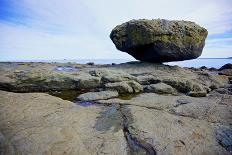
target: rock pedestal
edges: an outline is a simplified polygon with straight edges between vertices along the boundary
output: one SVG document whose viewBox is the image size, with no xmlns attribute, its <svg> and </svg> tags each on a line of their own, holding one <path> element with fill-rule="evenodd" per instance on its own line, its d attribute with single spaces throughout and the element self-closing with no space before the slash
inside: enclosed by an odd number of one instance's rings
<svg viewBox="0 0 232 155">
<path fill-rule="evenodd" d="M 117 49 L 121 51 L 126 52 L 132 56 L 136 59 L 141 61 L 154 62 L 161 62 L 180 61 L 185 60 L 194 59 L 200 56 L 202 52 L 208 32 L 205 28 L 201 27 L 193 22 L 188 21 L 184 21 L 159 19 L 148 20 L 144 19 L 138 20 L 132 20 L 117 26 L 111 31 L 110 37 Z"/>
</svg>

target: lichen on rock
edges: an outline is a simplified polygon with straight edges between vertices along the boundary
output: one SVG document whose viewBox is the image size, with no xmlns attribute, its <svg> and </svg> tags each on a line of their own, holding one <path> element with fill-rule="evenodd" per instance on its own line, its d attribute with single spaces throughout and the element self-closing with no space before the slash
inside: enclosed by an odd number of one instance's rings
<svg viewBox="0 0 232 155">
<path fill-rule="evenodd" d="M 132 55 L 135 59 L 143 61 L 156 62 L 165 62 L 174 61 L 187 60 L 196 58 L 200 56 L 205 43 L 206 38 L 208 33 L 206 29 L 198 25 L 193 22 L 180 20 L 175 20 L 155 19 L 151 20 L 143 19 L 137 20 L 132 20 L 117 26 L 111 31 L 110 37 L 117 49 Z"/>
</svg>

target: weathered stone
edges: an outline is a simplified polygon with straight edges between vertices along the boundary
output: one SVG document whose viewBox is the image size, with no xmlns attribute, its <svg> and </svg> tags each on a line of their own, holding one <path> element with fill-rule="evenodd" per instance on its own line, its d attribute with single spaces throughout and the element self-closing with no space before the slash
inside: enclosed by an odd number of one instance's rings
<svg viewBox="0 0 232 155">
<path fill-rule="evenodd" d="M 90 92 L 82 94 L 77 97 L 78 100 L 87 101 L 101 100 L 113 98 L 118 97 L 118 95 L 119 95 L 117 91 L 102 91 L 98 92 Z"/>
<path fill-rule="evenodd" d="M 225 88 L 217 88 L 219 89 L 215 89 L 215 90 L 211 92 L 211 94 L 216 93 L 214 92 L 221 94 L 227 94 L 232 95 L 232 91 L 229 90 Z"/>
<path fill-rule="evenodd" d="M 231 124 L 232 122 L 231 116 L 232 114 L 232 108 L 231 104 L 232 96 L 230 95 L 220 95 L 216 96 L 212 96 L 199 98 L 188 98 L 189 103 L 174 107 L 169 110 L 170 111 L 175 114 L 177 115 L 194 118 L 203 120 L 207 120 L 208 122 L 219 123 L 227 123 Z"/>
<path fill-rule="evenodd" d="M 81 74 L 78 76 L 74 78 L 78 80 L 78 82 L 76 84 L 76 89 L 91 89 L 99 87 L 101 84 L 100 78 L 99 77 L 95 77 L 88 74 Z"/>
<path fill-rule="evenodd" d="M 175 154 L 179 155 L 194 154 L 209 154 L 213 155 L 224 154 L 230 154 L 219 144 L 215 135 L 214 128 L 212 124 L 206 121 L 180 116 L 176 116 L 166 112 L 154 109 L 150 109 L 143 107 L 129 105 L 124 108 L 128 110 L 126 110 L 125 115 L 127 121 L 128 121 L 127 125 L 128 131 L 132 138 L 130 139 L 136 139 L 140 143 L 147 147 L 146 148 L 150 150 L 154 150 L 156 154 Z"/>
<path fill-rule="evenodd" d="M 218 74 L 221 75 L 232 76 L 232 69 L 225 69 L 221 70 Z"/>
<path fill-rule="evenodd" d="M 216 126 L 216 137 L 218 141 L 218 143 L 226 149 L 231 153 L 232 153 L 232 128 L 228 126 L 227 126 L 220 125 Z"/>
<path fill-rule="evenodd" d="M 96 122 L 98 121 L 99 117 L 107 108 L 100 106 L 91 106 L 85 107 L 77 105 L 71 102 L 67 101 L 42 93 L 12 93 L 0 91 L 0 132 L 0 152 L 19 155 L 32 154 L 55 154 L 59 155 L 64 154 L 74 155 L 81 154 L 116 154 L 120 155 L 122 154 L 126 155 L 128 150 L 127 142 L 125 140 L 122 128 L 115 130 L 112 128 L 105 130 L 99 130 L 96 126 Z"/>
<path fill-rule="evenodd" d="M 207 93 L 206 91 L 197 91 L 199 92 L 190 91 L 188 94 L 189 96 L 194 97 L 204 97 L 208 94 Z"/>
<path fill-rule="evenodd" d="M 134 81 L 125 81 L 121 82 L 109 83 L 105 84 L 105 88 L 108 90 L 112 90 L 119 91 L 117 92 L 121 94 L 126 93 L 137 93 L 142 91 L 143 89 L 143 87 L 138 83 Z"/>
<path fill-rule="evenodd" d="M 230 63 L 224 65 L 218 70 L 220 71 L 226 69 L 232 69 L 232 64 Z"/>
<path fill-rule="evenodd" d="M 167 78 L 162 81 L 162 82 L 167 84 L 173 87 L 178 90 L 178 91 L 183 93 L 187 93 L 191 91 L 195 91 L 196 92 L 201 91 L 204 89 L 201 87 L 202 86 L 189 80 L 178 78 Z"/>
<path fill-rule="evenodd" d="M 135 59 L 143 61 L 156 62 L 161 62 L 178 61 L 183 60 L 194 59 L 200 56 L 202 52 L 208 32 L 203 28 L 193 22 L 187 21 L 181 21 L 173 20 L 173 21 L 162 19 L 155 19 L 151 20 L 141 19 L 139 20 L 132 20 L 121 25 L 116 26 L 112 31 L 110 37 L 117 49 L 132 55 Z"/>
<path fill-rule="evenodd" d="M 174 92 L 174 90 L 171 86 L 164 83 L 159 83 L 155 84 L 152 84 L 145 87 L 145 91 L 147 92 L 151 92 L 159 94 L 173 94 Z"/>
<path fill-rule="evenodd" d="M 20 72 L 20 74 L 17 72 L 13 72 L 15 68 L 11 68 L 11 66 L 6 66 L 9 71 L 5 70 L 0 72 L 5 76 L 0 79 L 0 88 L 4 90 L 12 91 L 17 92 L 36 92 L 41 91 L 58 90 L 81 89 L 91 89 L 96 88 L 101 85 L 99 77 L 91 76 L 90 74 L 83 72 L 81 72 L 74 74 L 75 71 L 66 70 L 62 70 L 62 71 L 55 69 L 58 67 L 51 64 L 44 64 L 44 66 L 39 64 L 36 65 L 38 66 L 33 67 L 25 65 L 23 65 L 25 71 L 24 72 Z M 17 68 L 21 69 L 20 67 Z"/>
<path fill-rule="evenodd" d="M 16 154 L 14 149 L 10 141 L 6 139 L 2 133 L 0 131 L 0 155 L 15 155 Z"/>
<path fill-rule="evenodd" d="M 40 93 L 13 93 L 0 91 L 0 154 L 121 154 L 224 154 L 231 154 L 231 140 L 232 108 L 232 95 L 229 95 L 232 89 L 232 85 L 228 83 L 231 78 L 225 75 L 217 75 L 218 71 L 192 69 L 166 65 L 142 62 L 132 62 L 112 66 L 110 65 L 88 65 L 66 64 L 30 63 L 0 63 L 0 89 L 6 88 L 10 91 L 15 90 L 25 90 L 29 91 L 34 90 L 41 91 L 37 88 L 42 88 L 58 90 L 67 90 L 68 95 L 58 95 L 60 98 L 67 99 L 75 97 L 84 92 L 91 91 L 95 92 L 83 94 L 85 101 L 76 101 L 75 104 L 52 96 Z M 137 92 L 147 85 L 157 85 L 161 84 L 160 82 L 170 85 L 181 93 L 173 95 L 160 95 L 155 93 L 127 94 L 129 92 Z M 194 97 L 186 96 L 192 91 L 199 94 L 202 91 L 209 93 L 206 97 Z M 103 89 L 117 91 L 121 94 L 118 98 L 111 98 L 112 93 L 108 93 Z M 57 70 L 57 66 L 62 67 L 66 69 Z M 53 91 L 58 93 L 65 91 Z M 108 88 L 104 85 L 113 86 Z M 85 88 L 92 89 L 87 91 Z"/>
<path fill-rule="evenodd" d="M 232 122 L 231 116 L 232 114 L 232 105 L 231 107 L 232 101 L 232 95 L 221 95 L 221 94 L 210 96 L 198 98 L 197 97 L 181 96 L 172 96 L 160 95 L 153 93 L 143 93 L 129 100 L 115 99 L 104 100 L 100 100 L 98 101 L 99 103 L 108 105 L 117 103 L 121 105 L 131 105 L 149 108 L 150 109 L 157 109 L 165 111 L 168 111 L 173 114 L 181 116 L 189 117 L 197 119 L 205 120 L 209 122 L 218 123 L 227 123 L 231 124 Z"/>
<path fill-rule="evenodd" d="M 138 76 L 137 77 L 138 81 L 141 85 L 145 85 L 154 84 L 161 82 L 161 79 L 158 78 L 154 76 L 150 75 L 140 75 Z"/>
<path fill-rule="evenodd" d="M 94 69 L 96 70 L 91 70 L 90 73 L 92 76 L 101 77 L 101 82 L 104 83 L 119 82 L 133 80 L 137 80 L 136 77 L 133 76 L 129 74 L 119 70 L 107 69 Z"/>
</svg>

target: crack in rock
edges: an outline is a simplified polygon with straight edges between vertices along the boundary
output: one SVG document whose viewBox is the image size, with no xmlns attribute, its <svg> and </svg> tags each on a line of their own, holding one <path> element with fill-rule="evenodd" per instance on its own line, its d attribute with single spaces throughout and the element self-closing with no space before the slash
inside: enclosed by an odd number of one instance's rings
<svg viewBox="0 0 232 155">
<path fill-rule="evenodd" d="M 124 135 L 126 139 L 130 150 L 129 154 L 142 154 L 151 155 L 155 155 L 157 154 L 155 150 L 152 145 L 144 141 L 142 141 L 138 139 L 137 138 L 132 136 L 129 129 L 129 121 L 127 117 L 124 112 L 123 106 L 121 105 L 120 104 L 119 110 L 121 114 L 122 118 L 122 124 Z"/>
</svg>

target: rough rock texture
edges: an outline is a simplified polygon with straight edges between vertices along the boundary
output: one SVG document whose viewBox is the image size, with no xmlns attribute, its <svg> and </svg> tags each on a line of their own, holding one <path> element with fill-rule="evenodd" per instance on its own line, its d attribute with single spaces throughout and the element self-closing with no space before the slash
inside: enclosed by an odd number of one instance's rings
<svg viewBox="0 0 232 155">
<path fill-rule="evenodd" d="M 91 89 L 99 87 L 101 79 L 98 77 L 92 76 L 85 71 L 79 69 L 71 70 L 69 66 L 67 71 L 66 63 L 62 66 L 58 64 L 38 63 L 27 63 L 6 63 L 0 66 L 0 72 L 5 76 L 0 76 L 0 89 L 5 90 L 17 92 L 33 92 L 55 90 L 80 89 L 78 90 L 85 89 Z M 79 67 L 79 65 L 72 65 L 77 66 Z"/>
<path fill-rule="evenodd" d="M 220 71 L 219 74 L 221 75 L 232 76 L 232 69 L 224 69 Z"/>
<path fill-rule="evenodd" d="M 119 70 L 115 70 L 103 69 L 99 69 L 95 70 L 91 70 L 90 73 L 93 76 L 99 77 L 101 78 L 101 82 L 104 83 L 119 82 L 132 80 L 136 81 L 137 79 L 136 77 L 127 73 L 123 72 Z"/>
<path fill-rule="evenodd" d="M 112 99 L 98 101 L 99 103 L 109 105 L 117 103 L 123 107 L 124 115 L 124 120 L 126 120 L 126 126 L 131 139 L 135 140 L 149 151 L 154 151 L 158 154 L 181 154 L 179 155 L 192 154 L 196 155 L 201 154 L 213 154 L 217 155 L 230 154 L 232 153 L 231 149 L 232 125 L 231 127 L 232 119 L 231 120 L 232 112 L 232 108 L 231 104 L 232 99 L 232 95 L 211 95 L 207 97 L 196 98 L 185 96 L 166 96 L 150 93 L 146 93 L 135 97 L 130 100 Z"/>
<path fill-rule="evenodd" d="M 52 154 L 61 155 L 65 154 L 69 155 L 86 154 L 92 155 L 93 154 L 127 154 L 127 143 L 124 137 L 123 130 L 119 128 L 116 131 L 114 126 L 109 126 L 109 130 L 100 130 L 95 123 L 98 122 L 101 115 L 108 108 L 96 106 L 83 107 L 67 101 L 45 94 L 40 93 L 18 94 L 0 91 L 0 148 L 1 148 L 0 153 L 8 155 L 12 155 L 41 154 L 48 155 Z"/>
<path fill-rule="evenodd" d="M 105 84 L 105 89 L 109 90 L 113 90 L 117 91 L 121 94 L 126 93 L 138 93 L 142 91 L 143 89 L 143 87 L 138 83 L 134 81 L 125 81 L 121 82 L 109 83 Z"/>
<path fill-rule="evenodd" d="M 185 60 L 194 59 L 200 56 L 202 52 L 208 32 L 203 28 L 193 22 L 187 21 L 179 21 L 175 20 L 173 21 L 162 19 L 155 19 L 151 20 L 142 19 L 138 20 L 132 20 L 117 26 L 111 31 L 110 37 L 114 44 L 115 44 L 116 48 L 131 55 L 138 60 L 152 62 L 164 62 Z"/>
<path fill-rule="evenodd" d="M 107 89 L 119 91 L 119 93 L 128 93 L 141 92 L 144 86 L 161 82 L 169 85 L 176 89 L 180 93 L 187 93 L 191 91 L 197 92 L 206 91 L 207 93 L 215 89 L 217 89 L 228 83 L 228 76 L 224 75 L 218 75 L 214 73 L 213 74 L 207 70 L 200 70 L 186 69 L 179 67 L 160 64 L 132 62 L 123 64 L 111 66 L 90 66 L 74 64 L 72 66 L 65 64 L 33 63 L 0 63 L 0 89 L 15 92 L 31 92 L 52 91 L 75 90 L 84 91 L 102 91 L 103 89 Z"/>
<path fill-rule="evenodd" d="M 146 92 L 151 92 L 159 94 L 173 94 L 175 90 L 170 86 L 164 83 L 160 83 L 156 84 L 152 84 L 145 87 L 146 91 L 145 89 Z"/>
<path fill-rule="evenodd" d="M 102 91 L 98 92 L 90 92 L 82 94 L 77 97 L 78 100 L 87 101 L 101 100 L 113 98 L 118 97 L 118 95 L 119 95 L 117 91 Z"/>
<path fill-rule="evenodd" d="M 195 97 L 204 97 L 208 94 L 207 93 L 206 91 L 199 91 L 197 92 L 191 91 L 187 94 L 190 96 Z"/>
<path fill-rule="evenodd" d="M 0 91 L 0 154 L 58 154 L 145 154 L 171 154 L 184 155 L 213 154 L 226 155 L 232 153 L 232 104 L 232 91 L 231 76 L 220 75 L 218 70 L 187 68 L 149 63 L 131 62 L 117 65 L 89 65 L 45 63 L 0 63 L 0 89 L 19 92 L 23 90 L 26 92 L 46 90 L 50 90 L 49 93 L 60 98 L 55 97 L 42 93 L 16 93 Z M 146 87 L 154 87 L 156 93 L 146 93 Z M 72 101 L 79 96 L 82 101 L 69 102 L 64 100 Z M 198 97 L 203 92 L 206 97 Z M 170 93 L 172 89 L 176 93 Z"/>
<path fill-rule="evenodd" d="M 222 71 L 220 70 L 228 69 L 232 69 L 232 64 L 230 63 L 224 65 L 218 70 Z"/>
<path fill-rule="evenodd" d="M 128 119 L 128 128 L 132 138 L 138 139 L 145 144 L 151 150 L 155 150 L 157 154 L 173 154 L 180 155 L 191 154 L 195 155 L 206 154 L 215 155 L 222 154 L 229 154 L 217 141 L 215 135 L 214 126 L 210 123 L 206 121 L 189 118 L 180 116 L 176 116 L 168 113 L 153 109 L 149 109 L 145 107 L 127 106 L 128 112 L 124 114 L 129 117 L 128 113 L 132 114 L 132 119 Z"/>
<path fill-rule="evenodd" d="M 144 93 L 135 97 L 130 100 L 114 99 L 104 100 L 100 100 L 98 101 L 99 103 L 108 105 L 117 103 L 123 105 L 130 105 L 142 107 L 145 107 L 149 109 L 155 109 L 165 111 L 178 116 L 183 116 L 192 118 L 196 119 L 205 120 L 209 122 L 216 123 L 226 123 L 231 124 L 232 122 L 232 117 L 231 119 L 232 111 L 232 96 L 230 95 L 211 95 L 207 97 L 195 98 L 196 97 L 182 96 L 172 96 L 158 95 L 154 93 Z"/>
</svg>

